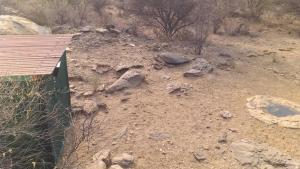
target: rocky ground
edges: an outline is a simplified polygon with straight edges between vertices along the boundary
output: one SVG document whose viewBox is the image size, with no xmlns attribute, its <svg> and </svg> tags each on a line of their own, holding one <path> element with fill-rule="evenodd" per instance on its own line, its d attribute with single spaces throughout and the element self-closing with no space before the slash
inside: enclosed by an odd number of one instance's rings
<svg viewBox="0 0 300 169">
<path fill-rule="evenodd" d="M 300 103 L 300 39 L 281 29 L 263 30 L 255 36 L 228 36 L 212 35 L 202 56 L 193 55 L 193 50 L 189 44 L 172 42 L 166 43 L 136 38 L 130 35 L 121 33 L 117 30 L 98 29 L 97 31 L 83 30 L 83 33 L 76 35 L 71 48 L 72 52 L 68 55 L 72 94 L 72 103 L 75 108 L 83 109 L 85 115 L 95 114 L 95 124 L 89 140 L 82 145 L 76 155 L 78 168 L 100 169 L 104 168 L 165 169 L 230 169 L 253 168 L 267 169 L 276 168 L 288 168 L 293 169 L 300 168 L 300 129 L 290 129 L 264 123 L 253 118 L 247 111 L 247 98 L 257 95 L 265 95 L 287 99 L 296 103 Z"/>
</svg>

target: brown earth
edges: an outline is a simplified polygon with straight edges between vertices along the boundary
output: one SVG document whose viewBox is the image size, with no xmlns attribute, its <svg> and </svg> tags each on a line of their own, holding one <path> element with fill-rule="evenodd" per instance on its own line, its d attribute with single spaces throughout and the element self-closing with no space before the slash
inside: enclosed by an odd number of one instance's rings
<svg viewBox="0 0 300 169">
<path fill-rule="evenodd" d="M 96 99 L 108 105 L 109 113 L 98 113 L 92 135 L 92 139 L 82 145 L 77 155 L 80 168 L 84 168 L 86 164 L 90 162 L 94 154 L 103 149 L 111 149 L 113 155 L 125 152 L 133 154 L 135 158 L 135 169 L 237 169 L 244 168 L 234 159 L 229 147 L 231 143 L 243 139 L 251 140 L 260 143 L 265 143 L 295 158 L 300 160 L 300 130 L 283 128 L 276 125 L 269 125 L 255 119 L 248 114 L 246 106 L 247 98 L 257 95 L 265 95 L 283 98 L 300 104 L 300 39 L 283 30 L 262 31 L 257 37 L 233 37 L 213 35 L 210 39 L 209 46 L 205 48 L 203 56 L 214 65 L 220 65 L 224 60 L 224 56 L 230 56 L 233 60 L 236 67 L 225 70 L 217 68 L 212 73 L 199 78 L 183 78 L 183 73 L 190 68 L 192 63 L 158 70 L 153 69 L 154 57 L 159 53 L 152 50 L 157 45 L 163 46 L 163 51 L 169 51 L 187 54 L 192 57 L 193 49 L 186 43 L 169 43 L 163 44 L 150 40 L 140 39 L 126 35 L 114 38 L 98 39 L 96 34 L 82 35 L 92 38 L 82 39 L 90 43 L 88 49 L 81 46 L 80 39 L 74 42 L 73 51 L 69 56 L 69 62 L 70 76 L 80 75 L 86 82 L 72 80 L 71 84 L 76 87 L 76 93 L 71 97 L 74 106 L 83 104 L 85 99 Z M 114 68 L 120 64 L 130 64 L 135 63 L 144 65 L 143 71 L 146 75 L 146 82 L 137 88 L 110 94 L 103 92 L 98 92 L 89 98 L 81 97 L 75 97 L 76 94 L 92 90 L 103 85 L 107 86 L 113 83 L 118 77 L 113 70 L 108 69 L 100 74 L 91 70 L 96 63 Z M 168 94 L 167 86 L 174 83 L 191 85 L 186 94 Z M 196 161 L 192 153 L 199 148 L 204 148 L 203 152 L 207 155 L 207 159 L 202 162 Z M 232 119 L 223 119 L 219 113 L 226 110 L 234 114 Z M 226 143 L 219 143 L 218 140 L 226 132 L 228 136 Z"/>
</svg>

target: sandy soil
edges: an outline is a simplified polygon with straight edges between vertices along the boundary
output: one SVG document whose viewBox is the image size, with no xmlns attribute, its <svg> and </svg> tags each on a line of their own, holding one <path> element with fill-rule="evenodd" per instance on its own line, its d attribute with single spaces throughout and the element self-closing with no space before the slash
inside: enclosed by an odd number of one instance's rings
<svg viewBox="0 0 300 169">
<path fill-rule="evenodd" d="M 71 96 L 74 105 L 83 103 L 84 99 L 96 99 L 108 105 L 109 113 L 100 113 L 96 115 L 96 123 L 91 140 L 83 145 L 80 149 L 78 162 L 82 167 L 89 162 L 94 154 L 103 149 L 111 149 L 113 154 L 127 152 L 133 154 L 135 158 L 135 169 L 237 169 L 243 168 L 233 157 L 229 149 L 231 142 L 246 139 L 261 143 L 266 143 L 273 147 L 294 157 L 300 159 L 300 130 L 283 128 L 276 125 L 268 125 L 251 117 L 248 113 L 246 108 L 247 98 L 256 95 L 265 95 L 283 98 L 300 104 L 300 39 L 289 35 L 286 31 L 277 31 L 270 32 L 261 32 L 258 37 L 232 37 L 213 35 L 210 39 L 210 44 L 205 50 L 203 56 L 213 64 L 217 64 L 221 53 L 230 55 L 234 60 L 235 68 L 228 70 L 215 69 L 213 73 L 200 78 L 184 78 L 182 73 L 190 68 L 190 64 L 169 68 L 165 67 L 161 70 L 156 70 L 151 66 L 155 62 L 153 57 L 157 55 L 151 48 L 159 43 L 150 40 L 146 41 L 129 36 L 124 36 L 88 49 L 80 49 L 74 48 L 69 58 L 70 76 L 79 75 L 85 78 L 86 82 L 71 81 L 72 85 L 76 86 L 77 93 L 88 91 L 100 86 L 111 84 L 119 77 L 112 71 L 99 75 L 91 70 L 92 66 L 96 63 L 109 65 L 115 67 L 120 64 L 138 63 L 144 65 L 143 71 L 146 75 L 146 82 L 141 86 L 137 88 L 110 94 L 99 92 L 89 98 Z M 169 94 L 166 89 L 168 85 L 173 83 L 182 84 L 188 84 L 192 86 L 185 95 L 180 96 Z M 188 54 L 194 53 L 188 45 L 175 43 L 168 43 L 164 50 Z M 204 148 L 207 155 L 207 160 L 200 162 L 196 161 L 192 154 L 198 148 Z M 220 117 L 220 112 L 226 110 L 234 114 L 232 119 L 227 120 Z M 226 132 L 228 136 L 227 143 L 222 144 L 217 141 Z M 136 46 L 127 45 L 131 43 Z"/>
</svg>

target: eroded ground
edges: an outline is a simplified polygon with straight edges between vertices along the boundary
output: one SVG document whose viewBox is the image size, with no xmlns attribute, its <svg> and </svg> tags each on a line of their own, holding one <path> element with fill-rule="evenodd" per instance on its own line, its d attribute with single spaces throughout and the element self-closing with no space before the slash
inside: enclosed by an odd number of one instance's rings
<svg viewBox="0 0 300 169">
<path fill-rule="evenodd" d="M 70 82 L 77 89 L 71 98 L 74 106 L 83 104 L 85 99 L 93 99 L 108 105 L 109 113 L 99 113 L 95 116 L 97 122 L 92 135 L 92 140 L 82 146 L 78 155 L 80 168 L 84 168 L 94 154 L 103 149 L 110 149 L 114 155 L 125 152 L 131 153 L 135 158 L 135 169 L 235 169 L 246 168 L 235 159 L 230 149 L 231 143 L 244 139 L 259 143 L 265 143 L 291 156 L 296 159 L 300 159 L 300 130 L 283 128 L 276 125 L 269 125 L 255 119 L 248 114 L 246 106 L 247 98 L 257 95 L 265 95 L 287 99 L 296 103 L 300 103 L 300 39 L 290 35 L 286 32 L 277 30 L 272 32 L 261 32 L 258 37 L 233 37 L 213 35 L 210 39 L 210 45 L 205 49 L 203 57 L 212 63 L 216 67 L 212 73 L 198 78 L 183 78 L 183 73 L 189 69 L 192 63 L 159 70 L 153 69 L 154 58 L 159 52 L 153 51 L 157 46 L 162 46 L 162 51 L 169 51 L 192 55 L 193 51 L 189 45 L 174 43 L 160 43 L 149 40 L 144 40 L 125 35 L 121 38 L 115 38 L 103 40 L 99 40 L 99 44 L 88 49 L 73 48 L 73 52 L 69 57 L 70 76 L 80 75 L 86 82 L 75 80 Z M 113 83 L 118 77 L 113 70 L 108 69 L 100 74 L 91 70 L 96 63 L 110 66 L 114 68 L 121 64 L 141 64 L 145 67 L 141 70 L 146 74 L 146 81 L 140 87 L 110 94 L 99 92 L 87 97 L 81 96 L 79 94 L 98 88 L 103 85 L 107 86 Z M 170 84 L 189 85 L 186 93 L 169 94 L 167 88 Z M 192 154 L 199 149 L 206 155 L 206 160 L 198 162 Z M 219 115 L 223 111 L 230 111 L 234 117 L 225 119 Z"/>
</svg>

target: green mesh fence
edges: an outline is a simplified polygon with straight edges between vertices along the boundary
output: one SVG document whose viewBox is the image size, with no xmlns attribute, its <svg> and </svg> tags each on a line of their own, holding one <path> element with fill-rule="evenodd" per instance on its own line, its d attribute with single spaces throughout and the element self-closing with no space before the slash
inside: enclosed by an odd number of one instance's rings
<svg viewBox="0 0 300 169">
<path fill-rule="evenodd" d="M 0 166 L 1 169 L 30 169 L 34 168 L 39 169 L 52 169 L 59 158 L 63 148 L 64 138 L 64 129 L 69 126 L 70 99 L 69 92 L 66 59 L 64 54 L 61 60 L 60 68 L 56 70 L 54 75 L 49 75 L 37 78 L 34 78 L 30 76 L 5 78 L 0 78 Z"/>
</svg>

